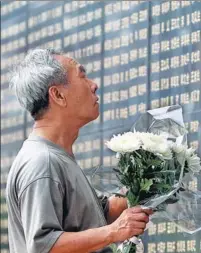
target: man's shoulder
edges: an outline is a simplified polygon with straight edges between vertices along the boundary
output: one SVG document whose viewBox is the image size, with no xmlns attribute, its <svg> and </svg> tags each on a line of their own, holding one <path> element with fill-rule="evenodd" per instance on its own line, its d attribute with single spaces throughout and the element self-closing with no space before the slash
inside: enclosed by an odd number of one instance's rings
<svg viewBox="0 0 201 253">
<path fill-rule="evenodd" d="M 51 161 L 55 159 L 54 158 L 46 145 L 42 143 L 36 142 L 31 142 L 25 141 L 21 149 L 15 159 L 10 170 L 7 183 L 11 188 L 15 188 L 17 192 L 18 197 L 24 189 L 33 182 L 41 178 L 51 178 L 57 181 L 61 180 L 60 179 L 58 166 L 60 164 L 56 161 Z M 54 163 L 54 166 L 51 164 Z"/>
</svg>

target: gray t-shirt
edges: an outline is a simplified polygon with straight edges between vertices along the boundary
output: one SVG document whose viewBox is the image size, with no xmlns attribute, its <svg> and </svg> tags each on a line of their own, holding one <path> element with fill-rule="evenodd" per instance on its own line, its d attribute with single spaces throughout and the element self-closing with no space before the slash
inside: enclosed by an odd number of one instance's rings
<svg viewBox="0 0 201 253">
<path fill-rule="evenodd" d="M 86 177 L 72 156 L 67 154 L 64 149 L 53 143 L 39 136 L 30 135 L 24 143 L 13 164 L 9 173 L 6 190 L 6 195 L 8 211 L 8 229 L 10 253 L 48 253 L 56 241 L 63 232 L 76 232 L 99 227 L 106 225 L 106 222 L 102 208 L 95 192 L 90 185 Z M 108 247 L 98 252 L 106 253 L 113 252 Z"/>
</svg>

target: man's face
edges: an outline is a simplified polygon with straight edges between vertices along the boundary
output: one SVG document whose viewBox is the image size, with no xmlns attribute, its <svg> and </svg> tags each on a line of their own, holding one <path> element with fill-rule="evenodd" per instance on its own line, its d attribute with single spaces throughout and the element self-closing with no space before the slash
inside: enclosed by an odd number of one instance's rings
<svg viewBox="0 0 201 253">
<path fill-rule="evenodd" d="M 68 82 L 66 87 L 63 88 L 63 92 L 64 92 L 67 98 L 67 107 L 68 113 L 79 120 L 80 120 L 81 124 L 85 124 L 95 119 L 99 116 L 99 109 L 98 98 L 95 93 L 98 87 L 93 81 L 87 78 L 85 68 L 73 59 L 68 57 L 62 56 L 57 56 L 57 58 L 62 64 L 67 71 L 67 78 Z"/>
</svg>

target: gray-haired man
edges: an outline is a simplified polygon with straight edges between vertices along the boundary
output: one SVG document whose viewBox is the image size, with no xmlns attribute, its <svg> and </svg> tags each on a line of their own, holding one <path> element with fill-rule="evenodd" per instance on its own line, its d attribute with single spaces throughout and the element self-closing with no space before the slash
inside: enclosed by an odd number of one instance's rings
<svg viewBox="0 0 201 253">
<path fill-rule="evenodd" d="M 84 68 L 73 59 L 65 56 L 54 50 L 36 49 L 29 53 L 12 76 L 11 84 L 21 105 L 30 112 L 35 121 L 33 131 L 24 143 L 13 164 L 9 173 L 6 192 L 8 211 L 8 222 L 10 253 L 75 253 L 98 252 L 112 252 L 107 246 L 114 242 L 118 242 L 143 233 L 151 210 L 143 210 L 139 207 L 133 208 L 127 208 L 125 199 L 112 197 L 108 201 L 108 211 L 105 215 L 98 199 L 94 191 L 76 162 L 72 150 L 72 146 L 78 135 L 80 127 L 97 118 L 99 114 L 99 106 L 96 94 L 97 86 L 94 82 L 88 79 Z"/>
</svg>

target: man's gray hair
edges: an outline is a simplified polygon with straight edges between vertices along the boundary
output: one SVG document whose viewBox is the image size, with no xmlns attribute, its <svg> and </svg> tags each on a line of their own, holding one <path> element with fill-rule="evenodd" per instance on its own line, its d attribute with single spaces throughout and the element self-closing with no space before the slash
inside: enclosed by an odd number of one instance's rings
<svg viewBox="0 0 201 253">
<path fill-rule="evenodd" d="M 53 55 L 60 55 L 63 53 L 59 50 L 51 49 L 34 49 L 28 53 L 23 62 L 17 65 L 14 69 L 11 76 L 10 83 L 10 87 L 14 90 L 18 100 L 22 107 L 23 107 L 31 113 L 32 117 L 36 120 L 40 117 L 47 108 L 49 104 L 49 99 L 48 90 L 52 85 L 67 84 L 67 73 L 63 67 L 59 62 Z"/>
</svg>

